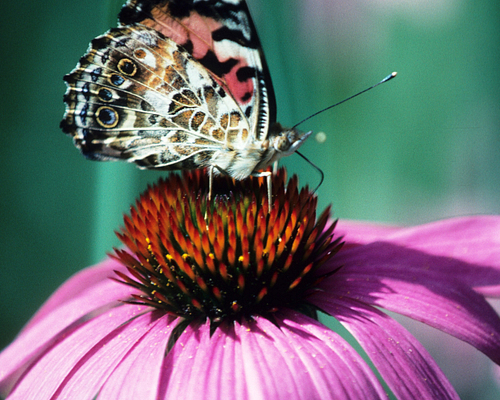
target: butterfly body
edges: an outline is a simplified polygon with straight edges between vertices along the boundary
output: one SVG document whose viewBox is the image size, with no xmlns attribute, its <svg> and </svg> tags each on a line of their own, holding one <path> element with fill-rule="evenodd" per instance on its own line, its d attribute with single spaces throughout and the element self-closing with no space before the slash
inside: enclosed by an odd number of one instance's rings
<svg viewBox="0 0 500 400">
<path fill-rule="evenodd" d="M 139 1 L 131 0 L 123 8 L 120 14 L 121 25 L 94 39 L 77 66 L 65 79 L 68 89 L 65 95 L 66 113 L 61 125 L 63 131 L 72 136 L 75 144 L 87 158 L 99 160 L 125 160 L 136 163 L 139 167 L 169 170 L 201 168 L 207 167 L 214 173 L 226 173 L 236 179 L 243 179 L 251 175 L 256 175 L 279 159 L 296 151 L 310 134 L 282 128 L 275 120 L 275 105 L 271 82 L 257 36 L 244 1 L 237 0 L 215 1 Z"/>
</svg>

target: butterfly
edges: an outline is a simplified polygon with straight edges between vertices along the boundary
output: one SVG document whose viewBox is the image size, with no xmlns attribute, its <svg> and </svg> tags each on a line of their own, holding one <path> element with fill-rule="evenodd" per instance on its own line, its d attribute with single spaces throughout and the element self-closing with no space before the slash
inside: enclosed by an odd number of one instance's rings
<svg viewBox="0 0 500 400">
<path fill-rule="evenodd" d="M 238 180 L 253 176 L 267 176 L 270 194 L 270 173 L 267 168 L 280 159 L 295 152 L 311 134 L 283 128 L 276 120 L 276 104 L 271 79 L 258 37 L 245 0 L 129 0 L 119 12 L 119 26 L 92 40 L 88 50 L 71 73 L 63 77 L 68 87 L 64 97 L 66 108 L 61 127 L 64 132 L 72 136 L 74 143 L 87 158 L 95 160 L 125 160 L 137 164 L 140 168 L 170 170 L 208 168 L 211 195 L 212 175 L 226 174 Z"/>
</svg>

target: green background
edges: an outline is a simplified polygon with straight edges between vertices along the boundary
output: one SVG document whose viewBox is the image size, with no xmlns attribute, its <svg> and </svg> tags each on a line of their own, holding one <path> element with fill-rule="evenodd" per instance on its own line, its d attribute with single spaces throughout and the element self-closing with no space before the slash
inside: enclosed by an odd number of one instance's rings
<svg viewBox="0 0 500 400">
<path fill-rule="evenodd" d="M 379 81 L 394 70 L 399 72 L 397 79 L 304 123 L 300 129 L 326 133 L 326 141 L 320 144 L 313 135 L 301 150 L 325 172 L 325 181 L 318 191 L 320 209 L 331 203 L 336 217 L 404 224 L 412 224 L 461 215 L 500 212 L 500 1 L 428 0 L 415 1 L 391 0 L 248 0 L 266 55 L 276 91 L 279 121 L 288 127 L 307 116 Z M 18 0 L 3 5 L 0 15 L 1 60 L 0 132 L 1 217 L 0 244 L 0 348 L 8 344 L 45 299 L 71 274 L 102 259 L 116 242 L 113 231 L 121 225 L 122 215 L 148 183 L 162 174 L 141 170 L 124 163 L 98 163 L 85 160 L 58 127 L 64 109 L 62 98 L 65 88 L 61 77 L 73 69 L 91 39 L 114 25 L 119 1 L 88 0 L 84 2 L 55 0 L 39 1 Z M 301 181 L 315 187 L 319 178 L 315 170 L 296 155 L 285 161 L 290 171 L 298 173 Z M 470 385 L 460 392 L 464 398 L 475 390 Z"/>
</svg>

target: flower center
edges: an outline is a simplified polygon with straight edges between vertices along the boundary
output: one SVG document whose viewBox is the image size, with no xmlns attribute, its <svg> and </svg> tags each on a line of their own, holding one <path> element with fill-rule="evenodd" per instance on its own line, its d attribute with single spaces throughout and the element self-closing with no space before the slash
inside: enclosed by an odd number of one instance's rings
<svg viewBox="0 0 500 400">
<path fill-rule="evenodd" d="M 208 180 L 202 171 L 184 172 L 181 176 L 173 174 L 146 190 L 131 211 L 131 215 L 124 218 L 125 226 L 117 235 L 129 250 L 115 250 L 115 257 L 127 266 L 130 275 L 117 272 L 122 281 L 141 290 L 130 302 L 150 305 L 189 320 L 209 318 L 213 323 L 258 315 L 266 315 L 281 307 L 301 309 L 306 301 L 307 292 L 323 278 L 317 268 L 341 248 L 340 239 L 332 241 L 334 224 L 328 224 L 330 213 L 328 207 L 316 221 L 317 198 L 306 188 L 299 192 L 295 175 L 286 185 L 286 173 L 282 168 L 273 178 L 272 207 L 268 204 L 266 188 L 262 178 L 250 178 L 243 181 L 236 181 L 224 176 L 215 177 L 213 188 L 214 200 L 207 205 Z"/>
</svg>

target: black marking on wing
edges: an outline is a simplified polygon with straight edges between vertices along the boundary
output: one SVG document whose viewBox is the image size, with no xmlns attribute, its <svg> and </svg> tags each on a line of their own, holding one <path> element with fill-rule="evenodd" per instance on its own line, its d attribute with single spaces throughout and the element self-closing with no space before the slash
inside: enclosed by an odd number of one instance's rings
<svg viewBox="0 0 500 400">
<path fill-rule="evenodd" d="M 217 57 L 213 51 L 209 50 L 204 57 L 197 60 L 205 67 L 219 77 L 223 77 L 223 75 L 229 73 L 234 66 L 238 63 L 238 60 L 231 58 L 223 62 L 220 62 Z"/>
<path fill-rule="evenodd" d="M 236 75 L 237 79 L 241 82 L 243 82 L 247 80 L 255 77 L 256 73 L 256 72 L 255 68 L 247 66 L 243 67 L 242 67 L 237 70 Z"/>
<path fill-rule="evenodd" d="M 252 96 L 253 94 L 250 92 L 248 92 L 244 94 L 241 98 L 242 101 L 245 102 L 249 100 Z"/>
<path fill-rule="evenodd" d="M 166 4 L 168 1 L 138 1 L 131 5 L 129 1 L 123 6 L 118 16 L 120 22 L 125 25 L 130 25 L 139 22 L 143 20 L 145 15 L 151 16 L 151 12 L 154 7 Z"/>
<path fill-rule="evenodd" d="M 86 100 L 87 102 L 90 98 L 90 94 L 91 96 L 90 89 L 90 83 L 88 82 L 83 85 L 81 92 Z"/>
<path fill-rule="evenodd" d="M 97 68 L 91 72 L 90 75 L 91 79 L 93 82 L 97 82 L 98 78 L 102 75 L 102 68 Z"/>
<path fill-rule="evenodd" d="M 231 29 L 225 26 L 215 30 L 212 34 L 212 40 L 217 41 L 229 40 L 234 42 L 242 46 L 254 49 L 258 48 L 260 45 L 259 41 L 257 40 L 257 36 L 252 36 L 250 40 L 247 40 L 244 36 L 241 31 Z"/>
<path fill-rule="evenodd" d="M 128 25 L 134 23 L 142 21 L 145 15 L 150 17 L 152 9 L 156 7 L 161 7 L 168 3 L 170 14 L 175 18 L 184 18 L 189 16 L 192 10 L 203 16 L 212 17 L 216 18 L 217 20 L 228 19 L 238 22 L 236 15 L 238 11 L 244 10 L 246 6 L 242 0 L 237 4 L 228 3 L 222 0 L 208 0 L 195 2 L 194 0 L 134 0 L 128 2 L 122 8 L 119 14 L 119 19 L 120 23 Z"/>
<path fill-rule="evenodd" d="M 191 40 L 187 40 L 182 46 L 188 53 L 192 55 L 193 51 L 193 44 Z"/>
</svg>

